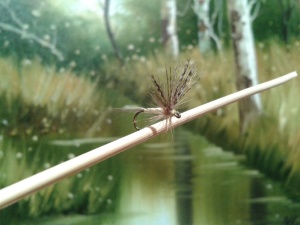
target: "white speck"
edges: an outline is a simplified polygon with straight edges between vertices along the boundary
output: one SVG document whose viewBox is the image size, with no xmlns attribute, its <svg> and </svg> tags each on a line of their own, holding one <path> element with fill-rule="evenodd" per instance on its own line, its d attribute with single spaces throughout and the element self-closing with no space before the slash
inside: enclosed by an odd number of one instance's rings
<svg viewBox="0 0 300 225">
<path fill-rule="evenodd" d="M 64 67 L 60 68 L 59 71 L 60 73 L 64 73 L 66 71 Z"/>
<path fill-rule="evenodd" d="M 135 60 L 139 59 L 139 56 L 136 54 L 135 53 L 132 57 L 133 60 Z"/>
<path fill-rule="evenodd" d="M 50 35 L 46 34 L 45 33 L 44 38 L 45 40 L 49 41 L 50 39 Z"/>
<path fill-rule="evenodd" d="M 73 199 L 74 198 L 74 194 L 70 192 L 69 192 L 67 197 L 70 199 Z"/>
<path fill-rule="evenodd" d="M 75 154 L 71 153 L 69 153 L 67 157 L 69 158 L 67 159 L 70 159 L 75 158 Z"/>
<path fill-rule="evenodd" d="M 155 39 L 156 38 L 153 37 L 149 38 L 149 42 L 152 43 L 156 42 L 155 41 Z"/>
<path fill-rule="evenodd" d="M 78 48 L 76 51 L 75 49 L 75 53 L 76 55 L 80 55 L 81 52 Z"/>
<path fill-rule="evenodd" d="M 44 164 L 44 168 L 47 169 L 51 167 L 51 164 L 47 162 L 47 163 Z"/>
<path fill-rule="evenodd" d="M 22 158 L 23 154 L 21 152 L 17 152 L 16 155 L 17 160 L 18 159 Z"/>
<path fill-rule="evenodd" d="M 216 86 L 215 86 L 212 88 L 213 92 L 218 92 L 219 90 L 220 89 Z"/>
<path fill-rule="evenodd" d="M 270 190 L 273 189 L 273 185 L 270 183 L 266 185 L 266 188 Z"/>
<path fill-rule="evenodd" d="M 78 173 L 77 176 L 78 178 L 82 178 L 83 177 L 82 173 Z"/>
<path fill-rule="evenodd" d="M 145 61 L 146 63 L 146 57 L 145 56 L 141 56 L 140 59 L 140 61 L 144 63 Z"/>
<path fill-rule="evenodd" d="M 93 69 L 90 73 L 91 76 L 95 76 L 96 74 L 96 73 Z"/>
<path fill-rule="evenodd" d="M 101 188 L 97 187 L 96 186 L 95 191 L 99 192 L 101 190 L 99 189 Z"/>
<path fill-rule="evenodd" d="M 75 145 L 75 147 L 78 147 L 76 148 L 80 147 L 81 143 L 80 145 L 80 142 L 76 142 Z"/>
<path fill-rule="evenodd" d="M 31 60 L 29 59 L 24 59 L 22 62 L 23 67 L 24 66 L 28 66 L 32 64 Z"/>
<path fill-rule="evenodd" d="M 129 44 L 127 47 L 128 50 L 134 50 L 134 48 L 135 48 L 133 44 Z"/>
<path fill-rule="evenodd" d="M 224 115 L 224 109 L 222 108 L 221 108 L 217 109 L 216 113 L 217 111 L 217 116 L 220 117 Z"/>
<path fill-rule="evenodd" d="M 63 134 L 64 133 L 64 129 L 63 128 L 59 128 L 58 132 L 59 134 Z"/>
<path fill-rule="evenodd" d="M 71 61 L 70 63 L 70 67 L 74 68 L 75 66 L 76 68 L 76 62 L 75 61 Z"/>
<path fill-rule="evenodd" d="M 263 57 L 264 62 L 265 61 L 269 59 L 269 55 L 268 54 L 264 54 Z"/>
<path fill-rule="evenodd" d="M 10 44 L 10 42 L 9 41 L 5 41 L 3 45 L 4 47 L 8 47 Z"/>
<path fill-rule="evenodd" d="M 8 121 L 5 119 L 3 119 L 2 122 L 3 125 L 7 126 L 8 125 Z"/>
<path fill-rule="evenodd" d="M 48 120 L 45 116 L 42 120 L 42 123 L 45 124 L 49 121 Z"/>
<path fill-rule="evenodd" d="M 52 24 L 50 27 L 51 30 L 56 30 L 57 29 L 56 25 Z"/>
<path fill-rule="evenodd" d="M 32 10 L 31 13 L 32 15 L 36 17 L 40 17 L 41 15 L 40 11 L 36 10 Z"/>
<path fill-rule="evenodd" d="M 25 24 L 21 27 L 25 30 L 29 29 L 29 25 L 27 24 Z"/>
<path fill-rule="evenodd" d="M 112 175 L 108 175 L 107 178 L 110 182 L 111 181 L 113 180 L 113 176 Z"/>
<path fill-rule="evenodd" d="M 32 138 L 32 140 L 36 142 L 37 140 L 38 142 L 38 136 L 36 135 L 35 134 Z"/>
<path fill-rule="evenodd" d="M 262 49 L 263 49 L 265 45 L 264 44 L 263 42 L 260 42 L 258 45 L 259 48 Z"/>
<path fill-rule="evenodd" d="M 277 67 L 276 66 L 272 66 L 271 69 L 274 73 L 277 69 Z"/>
</svg>

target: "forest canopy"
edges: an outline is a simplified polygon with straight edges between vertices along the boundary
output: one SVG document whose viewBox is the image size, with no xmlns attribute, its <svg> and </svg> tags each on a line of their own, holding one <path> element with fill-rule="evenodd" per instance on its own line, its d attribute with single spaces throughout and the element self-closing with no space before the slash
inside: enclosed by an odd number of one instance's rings
<svg viewBox="0 0 300 225">
<path fill-rule="evenodd" d="M 92 71 L 101 69 L 101 61 L 114 57 L 111 44 L 107 35 L 103 16 L 104 0 L 100 1 L 61 1 L 13 0 L 0 0 L 0 7 L 0 53 L 2 57 L 13 56 L 18 63 L 38 58 L 44 63 L 57 65 L 57 68 L 70 67 L 76 70 L 87 70 Z M 147 55 L 158 53 L 162 49 L 161 1 L 111 0 L 110 5 L 109 20 L 118 47 L 126 60 L 146 57 Z M 272 1 L 255 1 L 253 24 L 254 35 L 256 42 L 267 42 L 274 39 L 286 43 L 299 37 L 299 9 L 298 1 L 288 1 L 284 0 Z M 177 0 L 177 33 L 179 41 L 180 51 L 197 46 L 197 20 L 192 1 Z M 226 9 L 226 2 L 219 0 L 211 0 L 210 5 L 210 17 L 215 20 L 214 29 L 216 34 L 221 39 L 224 49 L 230 45 L 230 34 Z"/>
</svg>

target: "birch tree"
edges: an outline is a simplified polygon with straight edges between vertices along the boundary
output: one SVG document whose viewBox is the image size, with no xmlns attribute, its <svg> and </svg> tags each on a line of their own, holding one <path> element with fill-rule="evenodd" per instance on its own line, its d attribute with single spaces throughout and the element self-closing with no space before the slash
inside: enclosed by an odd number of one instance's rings
<svg viewBox="0 0 300 225">
<path fill-rule="evenodd" d="M 176 15 L 177 9 L 176 4 L 176 0 L 162 0 L 161 17 L 162 15 L 162 42 L 165 49 L 166 53 L 172 56 L 173 57 L 177 57 L 179 53 L 179 44 L 176 27 Z"/>
<path fill-rule="evenodd" d="M 215 3 L 215 10 L 211 18 L 210 15 L 210 1 L 212 0 L 194 0 L 194 7 L 193 5 L 194 12 L 197 16 L 198 36 L 198 41 L 199 49 L 201 53 L 206 53 L 212 50 L 212 42 L 213 40 L 216 45 L 217 49 L 221 51 L 222 47 L 220 39 L 216 34 L 214 31 L 214 24 L 216 20 L 218 13 L 222 12 L 222 7 L 218 7 L 223 5 L 222 4 L 222 0 L 216 0 Z"/>
<path fill-rule="evenodd" d="M 257 84 L 258 83 L 257 72 L 257 68 L 255 50 L 254 41 L 251 24 L 251 17 L 250 13 L 252 7 L 256 1 L 254 0 L 249 1 L 245 0 L 228 0 L 228 11 L 230 19 L 231 31 L 231 36 L 233 44 L 235 57 L 236 70 L 237 86 L 238 90 L 241 90 Z M 244 131 L 248 124 L 251 119 L 255 116 L 259 114 L 262 108 L 261 103 L 260 97 L 258 94 L 251 97 L 244 99 L 239 102 L 239 114 L 241 127 L 241 131 Z"/>
</svg>

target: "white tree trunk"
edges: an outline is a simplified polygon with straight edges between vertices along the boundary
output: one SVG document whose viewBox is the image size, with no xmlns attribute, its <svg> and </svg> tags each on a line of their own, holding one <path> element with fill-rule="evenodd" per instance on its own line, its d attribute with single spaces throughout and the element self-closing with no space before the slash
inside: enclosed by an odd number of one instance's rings
<svg viewBox="0 0 300 225">
<path fill-rule="evenodd" d="M 167 53 L 168 54 L 174 57 L 177 57 L 179 53 L 179 44 L 176 27 L 176 15 L 177 9 L 176 4 L 176 0 L 162 0 L 162 9 L 161 13 L 162 17 L 162 39 L 164 47 Z"/>
<path fill-rule="evenodd" d="M 239 90 L 258 84 L 256 58 L 254 41 L 251 24 L 250 6 L 247 0 L 228 0 L 228 10 L 230 18 L 232 40 L 234 48 L 235 58 L 236 64 L 237 86 Z M 261 102 L 260 97 L 258 94 L 249 98 L 242 100 L 239 105 L 240 115 L 241 122 L 248 124 L 250 115 L 256 114 L 262 110 Z"/>
<path fill-rule="evenodd" d="M 211 46 L 210 29 L 210 23 L 209 8 L 210 0 L 194 0 L 194 11 L 197 16 L 198 20 L 198 41 L 199 49 L 201 53 L 205 53 L 211 50 Z"/>
</svg>

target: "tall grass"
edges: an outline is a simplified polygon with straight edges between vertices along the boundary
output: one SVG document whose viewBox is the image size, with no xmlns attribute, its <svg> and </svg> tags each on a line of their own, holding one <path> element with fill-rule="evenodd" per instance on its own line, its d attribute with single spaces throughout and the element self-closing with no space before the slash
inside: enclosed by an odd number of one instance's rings
<svg viewBox="0 0 300 225">
<path fill-rule="evenodd" d="M 13 65 L 12 60 L 6 59 L 0 59 L 0 98 L 1 108 L 0 115 L 2 126 L 7 134 L 14 136 L 26 135 L 36 133 L 36 134 L 63 133 L 71 133 L 76 127 L 76 132 L 80 129 L 84 132 L 101 114 L 105 108 L 105 93 L 98 90 L 97 82 L 91 80 L 86 77 L 76 76 L 69 71 L 65 71 L 59 72 L 50 67 L 46 68 L 37 61 L 34 61 L 22 67 L 21 72 Z"/>
</svg>

